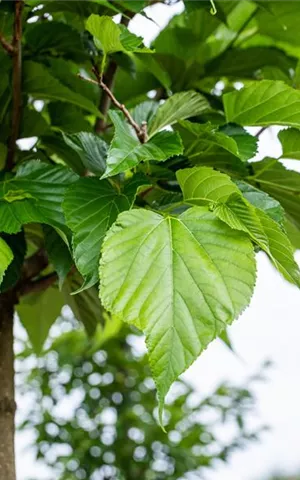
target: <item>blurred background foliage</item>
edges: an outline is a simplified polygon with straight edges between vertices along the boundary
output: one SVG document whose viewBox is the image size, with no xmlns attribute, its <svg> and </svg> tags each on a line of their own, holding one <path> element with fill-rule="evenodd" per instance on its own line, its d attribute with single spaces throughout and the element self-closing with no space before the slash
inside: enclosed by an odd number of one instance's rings
<svg viewBox="0 0 300 480">
<path fill-rule="evenodd" d="M 118 319 L 107 319 L 105 328 L 97 333 L 93 339 L 89 339 L 83 330 L 73 330 L 75 321 L 61 317 L 56 324 L 56 330 L 43 356 L 37 358 L 26 340 L 18 340 L 17 378 L 18 392 L 22 399 L 30 397 L 29 415 L 19 423 L 19 430 L 33 429 L 37 438 L 34 444 L 38 458 L 52 468 L 56 479 L 63 480 L 99 479 L 123 480 L 134 479 L 153 480 L 186 478 L 187 472 L 197 472 L 197 476 L 218 461 L 226 461 L 231 453 L 257 438 L 262 429 L 252 429 L 247 425 L 248 413 L 255 408 L 255 397 L 251 391 L 253 384 L 261 376 L 253 376 L 247 383 L 247 387 L 224 383 L 220 385 L 208 396 L 200 398 L 194 388 L 183 380 L 177 381 L 170 395 L 165 412 L 165 426 L 167 434 L 158 426 L 155 386 L 150 374 L 142 338 L 138 333 L 120 326 Z"/>
</svg>

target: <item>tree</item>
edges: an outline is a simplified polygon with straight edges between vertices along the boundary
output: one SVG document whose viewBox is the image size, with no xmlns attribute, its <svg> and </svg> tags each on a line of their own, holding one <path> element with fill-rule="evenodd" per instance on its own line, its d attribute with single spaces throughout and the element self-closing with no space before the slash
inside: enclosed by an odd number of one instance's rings
<svg viewBox="0 0 300 480">
<path fill-rule="evenodd" d="M 91 336 L 110 314 L 113 322 L 124 321 L 146 334 L 150 366 L 158 394 L 159 420 L 162 425 L 165 397 L 171 385 L 218 335 L 226 336 L 226 328 L 248 305 L 254 289 L 256 271 L 255 251 L 263 250 L 286 280 L 299 287 L 300 277 L 293 253 L 300 243 L 299 174 L 284 167 L 281 158 L 299 159 L 299 46 L 298 19 L 300 4 L 292 1 L 185 2 L 185 12 L 173 18 L 148 49 L 127 27 L 130 19 L 146 7 L 147 1 L 61 1 L 16 0 L 0 3 L 0 66 L 0 166 L 0 277 L 1 281 L 0 314 L 0 430 L 7 433 L 0 443 L 0 477 L 15 480 L 13 452 L 14 414 L 13 355 L 13 314 L 18 313 L 36 351 L 41 351 L 49 330 L 64 304 L 68 304 Z M 289 127 L 278 134 L 283 150 L 282 157 L 253 162 L 261 132 L 274 124 Z M 244 130 L 246 126 L 260 127 L 256 137 Z M 121 14 L 120 25 L 111 18 L 117 13 Z M 24 149 L 18 140 L 31 138 Z"/>
<path fill-rule="evenodd" d="M 25 341 L 18 357 L 17 385 L 23 399 L 30 397 L 31 408 L 20 428 L 34 430 L 36 438 L 34 445 L 38 458 L 43 460 L 52 470 L 51 478 L 62 480 L 93 479 L 126 479 L 155 480 L 184 478 L 189 471 L 201 476 L 218 461 L 226 461 L 231 453 L 257 438 L 259 430 L 251 431 L 247 425 L 248 412 L 253 409 L 255 398 L 249 389 L 256 377 L 247 382 L 247 388 L 224 383 L 218 386 L 212 394 L 195 402 L 196 393 L 192 387 L 182 380 L 177 381 L 176 389 L 166 407 L 167 436 L 157 423 L 157 410 L 154 384 L 145 354 L 138 349 L 138 337 L 125 327 L 117 336 L 109 328 L 104 332 L 100 329 L 91 342 L 82 329 L 68 331 L 52 338 L 50 346 L 42 357 L 38 358 L 32 355 L 32 350 Z M 220 439 L 220 430 L 227 431 L 229 424 L 234 433 L 225 442 Z M 27 370 L 24 360 L 29 358 L 36 367 Z M 66 329 L 66 321 L 61 321 L 60 329 Z M 69 412 L 62 413 L 67 403 Z"/>
</svg>

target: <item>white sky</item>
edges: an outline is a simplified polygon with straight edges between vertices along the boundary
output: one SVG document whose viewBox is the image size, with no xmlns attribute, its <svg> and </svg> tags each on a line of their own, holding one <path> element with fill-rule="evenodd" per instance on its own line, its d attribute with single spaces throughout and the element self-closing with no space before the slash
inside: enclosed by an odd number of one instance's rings
<svg viewBox="0 0 300 480">
<path fill-rule="evenodd" d="M 244 450 L 234 453 L 226 466 L 222 464 L 217 468 L 206 475 L 206 480 L 262 480 L 271 473 L 279 470 L 290 473 L 300 470 L 300 380 L 299 376 L 300 356 L 300 291 L 282 279 L 272 266 L 264 254 L 258 254 L 258 277 L 255 292 L 250 306 L 240 318 L 228 329 L 235 348 L 240 358 L 236 357 L 220 342 L 214 342 L 185 374 L 185 378 L 192 382 L 201 395 L 208 393 L 219 383 L 224 380 L 237 381 L 245 379 L 250 374 L 257 372 L 263 361 L 272 360 L 273 366 L 268 372 L 268 381 L 256 385 L 257 407 L 258 416 L 253 416 L 252 421 L 253 425 L 266 424 L 271 427 L 271 431 L 262 435 L 260 442 L 251 444 Z M 168 21 L 168 16 L 182 10 L 182 5 L 178 4 L 171 8 L 158 4 L 148 9 L 148 14 L 152 16 L 159 26 L 139 15 L 130 23 L 130 29 L 136 33 L 143 36 L 147 44 Z M 28 435 L 20 432 L 17 436 L 17 470 L 18 480 L 28 480 L 32 477 L 47 478 L 45 469 L 38 466 L 31 451 L 26 448 L 32 439 Z M 263 133 L 258 158 L 280 154 L 280 148 L 275 129 Z M 285 164 L 290 168 L 297 167 L 297 161 L 289 161 Z M 191 476 L 191 480 L 200 478 Z M 27 406 L 19 405 L 22 409 Z"/>
</svg>

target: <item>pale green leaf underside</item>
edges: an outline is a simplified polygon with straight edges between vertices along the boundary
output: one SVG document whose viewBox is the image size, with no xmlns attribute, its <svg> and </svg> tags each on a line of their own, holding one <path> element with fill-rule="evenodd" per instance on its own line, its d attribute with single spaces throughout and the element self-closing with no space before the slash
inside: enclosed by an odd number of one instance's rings
<svg viewBox="0 0 300 480">
<path fill-rule="evenodd" d="M 228 93 L 223 96 L 224 104 L 227 121 L 247 126 L 254 126 L 283 125 L 300 127 L 300 91 L 296 90 L 280 81 L 264 80 L 258 82 L 254 82 L 249 86 L 241 90 Z"/>
<path fill-rule="evenodd" d="M 215 217 L 213 213 L 202 207 L 193 207 L 178 218 L 167 217 L 145 210 L 134 210 L 122 213 L 104 241 L 100 266 L 100 295 L 105 308 L 144 331 L 149 353 L 149 359 L 158 390 L 161 409 L 171 384 L 198 356 L 201 352 L 249 303 L 255 282 L 255 263 L 252 245 L 245 235 L 230 228 Z"/>
<path fill-rule="evenodd" d="M 75 184 L 70 187 L 66 193 L 63 207 L 67 224 L 73 233 L 73 252 L 76 265 L 85 280 L 83 288 L 87 288 L 95 284 L 98 280 L 98 266 L 102 241 L 108 229 L 116 219 L 119 213 L 130 208 L 130 202 L 126 196 L 117 192 L 110 184 L 107 180 L 100 181 L 98 178 L 81 178 Z"/>
<path fill-rule="evenodd" d="M 110 115 L 115 127 L 115 134 L 108 152 L 106 173 L 100 178 L 104 178 L 118 174 L 136 166 L 141 162 L 153 160 L 158 161 L 164 161 L 174 155 L 180 155 L 183 151 L 183 147 L 178 133 L 166 131 L 158 133 L 147 142 L 142 145 L 136 135 L 128 124 L 123 119 L 119 113 L 112 111 Z"/>
<path fill-rule="evenodd" d="M 1 284 L 6 270 L 12 261 L 13 259 L 13 254 L 10 248 L 4 240 L 0 237 L 0 284 Z"/>
<path fill-rule="evenodd" d="M 57 288 L 51 287 L 39 294 L 34 294 L 24 297 L 20 303 L 16 307 L 17 312 L 23 325 L 26 330 L 34 351 L 37 355 L 41 354 L 45 342 L 48 336 L 51 327 L 57 319 L 61 312 L 64 302 L 62 294 L 58 290 Z"/>
<path fill-rule="evenodd" d="M 204 96 L 194 91 L 186 91 L 184 92 L 180 92 L 173 95 L 164 102 L 158 109 L 149 126 L 149 135 L 152 136 L 157 132 L 168 125 L 172 125 L 181 120 L 202 114 L 210 108 L 208 103 Z"/>
</svg>

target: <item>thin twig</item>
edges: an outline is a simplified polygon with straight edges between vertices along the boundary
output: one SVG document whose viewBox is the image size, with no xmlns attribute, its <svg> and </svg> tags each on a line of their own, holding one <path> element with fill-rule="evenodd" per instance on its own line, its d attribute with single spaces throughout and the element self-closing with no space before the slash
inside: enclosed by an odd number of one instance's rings
<svg viewBox="0 0 300 480">
<path fill-rule="evenodd" d="M 107 96 L 109 97 L 111 101 L 119 110 L 123 112 L 124 115 L 127 119 L 129 123 L 134 129 L 141 143 L 145 143 L 147 140 L 146 124 L 145 123 L 140 127 L 135 121 L 132 117 L 130 113 L 125 106 L 125 105 L 120 103 L 116 98 L 112 92 L 108 87 L 103 81 L 101 76 L 98 71 L 94 67 L 93 71 L 96 75 L 97 81 L 83 76 L 79 73 L 78 75 L 81 79 L 100 86 L 102 90 L 106 92 Z"/>
<path fill-rule="evenodd" d="M 0 42 L 3 47 L 7 52 L 10 56 L 11 55 L 14 53 L 14 49 L 13 45 L 8 42 L 5 38 L 1 32 L 0 33 Z"/>
<path fill-rule="evenodd" d="M 105 91 L 102 90 L 102 93 L 99 105 L 99 110 L 103 117 L 104 118 L 97 118 L 95 125 L 95 132 L 98 133 L 105 131 L 106 127 L 106 116 L 110 106 L 111 100 Z M 108 88 L 112 91 L 114 83 L 115 76 L 117 69 L 117 65 L 115 61 L 111 60 L 109 64 L 106 72 L 103 79 Z"/>
<path fill-rule="evenodd" d="M 22 20 L 23 0 L 15 0 L 15 12 L 14 27 L 13 44 L 12 42 L 13 50 L 13 99 L 12 116 L 11 133 L 8 144 L 8 151 L 6 163 L 6 169 L 10 171 L 14 165 L 14 159 L 16 147 L 16 142 L 18 138 L 21 117 L 22 97 L 21 87 L 22 77 L 22 47 L 21 43 L 22 39 Z"/>
<path fill-rule="evenodd" d="M 265 126 L 260 129 L 259 130 L 256 134 L 255 136 L 258 138 L 268 127 L 269 126 Z"/>
</svg>

